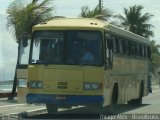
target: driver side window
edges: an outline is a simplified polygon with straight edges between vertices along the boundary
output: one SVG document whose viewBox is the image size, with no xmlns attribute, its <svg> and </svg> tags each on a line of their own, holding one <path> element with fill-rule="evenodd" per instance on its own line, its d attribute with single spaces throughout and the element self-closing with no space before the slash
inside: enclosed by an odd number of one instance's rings
<svg viewBox="0 0 160 120">
<path fill-rule="evenodd" d="M 106 32 L 105 31 L 105 36 L 106 50 L 106 57 L 105 64 L 106 68 L 112 68 L 112 63 L 113 59 L 112 55 L 113 57 L 113 43 L 111 34 L 110 34 Z"/>
</svg>

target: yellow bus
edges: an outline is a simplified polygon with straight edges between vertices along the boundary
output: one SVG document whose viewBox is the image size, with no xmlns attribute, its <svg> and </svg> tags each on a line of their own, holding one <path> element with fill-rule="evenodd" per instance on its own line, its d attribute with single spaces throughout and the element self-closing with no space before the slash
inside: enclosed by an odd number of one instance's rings
<svg viewBox="0 0 160 120">
<path fill-rule="evenodd" d="M 142 102 L 142 97 L 148 95 L 147 85 L 148 77 L 148 63 L 150 59 L 149 41 L 147 39 L 112 25 L 100 20 L 85 18 L 58 18 L 47 22 L 33 26 L 33 31 L 30 54 L 28 72 L 28 92 L 26 98 L 28 103 L 45 103 L 49 113 L 56 112 L 58 108 L 79 105 L 93 105 L 106 106 L 114 104 L 118 104 L 127 102 L 130 104 L 135 104 L 140 105 Z"/>
</svg>

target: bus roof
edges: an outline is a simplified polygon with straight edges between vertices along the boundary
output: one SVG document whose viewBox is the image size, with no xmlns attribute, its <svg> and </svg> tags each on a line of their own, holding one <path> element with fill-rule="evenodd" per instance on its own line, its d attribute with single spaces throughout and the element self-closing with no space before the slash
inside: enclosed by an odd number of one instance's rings
<svg viewBox="0 0 160 120">
<path fill-rule="evenodd" d="M 37 25 L 32 29 L 39 27 L 37 28 L 44 27 L 42 28 L 47 27 L 61 27 L 66 28 L 64 27 L 76 28 L 74 27 L 78 28 L 76 27 L 85 28 L 83 27 L 88 28 L 95 28 L 93 27 L 98 28 L 103 28 L 106 24 L 105 22 L 97 19 L 87 18 L 55 18 L 47 22 L 45 22 Z"/>
<path fill-rule="evenodd" d="M 129 38 L 137 41 L 149 44 L 149 40 L 145 38 L 135 34 L 126 30 L 124 30 L 120 28 L 110 24 L 104 21 L 92 18 L 55 18 L 51 20 L 47 22 L 46 22 L 36 25 L 33 27 L 33 31 L 36 30 L 52 30 L 54 28 L 61 28 L 65 30 L 67 28 L 72 28 L 70 29 L 79 28 L 84 28 L 88 29 L 86 28 L 95 29 L 105 29 L 115 34 L 119 35 L 123 37 Z"/>
</svg>

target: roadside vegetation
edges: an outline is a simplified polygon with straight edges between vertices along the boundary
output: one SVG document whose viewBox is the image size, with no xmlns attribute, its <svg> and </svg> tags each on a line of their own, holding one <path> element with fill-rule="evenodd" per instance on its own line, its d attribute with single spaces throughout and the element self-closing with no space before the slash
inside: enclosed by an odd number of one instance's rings
<svg viewBox="0 0 160 120">
<path fill-rule="evenodd" d="M 12 33 L 15 38 L 16 41 L 18 45 L 18 51 L 17 62 L 15 72 L 14 80 L 13 85 L 12 92 L 8 99 L 14 99 L 15 93 L 16 95 L 17 80 L 17 76 L 16 70 L 18 67 L 19 59 L 18 59 L 20 55 L 20 44 L 21 42 L 24 38 L 28 40 L 31 38 L 32 31 L 32 27 L 37 24 L 47 21 L 53 18 L 53 17 L 52 13 L 54 9 L 53 6 L 49 7 L 52 0 L 43 0 L 42 2 L 38 2 L 38 0 L 33 0 L 31 3 L 27 4 L 26 4 L 22 2 L 24 0 L 14 0 L 9 6 L 7 10 L 7 15 L 8 13 L 7 20 L 7 26 L 8 30 Z M 27 46 L 27 42 L 23 45 Z"/>
<path fill-rule="evenodd" d="M 89 9 L 89 7 L 87 6 L 83 6 L 81 9 L 80 17 L 89 18 L 94 18 L 104 20 L 108 22 L 109 19 L 109 18 L 113 18 L 116 20 L 117 18 L 117 22 L 113 21 L 109 21 L 109 22 L 113 24 L 116 23 L 115 25 L 116 25 L 124 29 L 132 32 L 139 35 L 149 39 L 151 44 L 151 53 L 152 53 L 151 57 L 152 69 L 152 73 L 155 74 L 160 72 L 160 45 L 157 44 L 155 40 L 151 40 L 151 36 L 152 38 L 154 35 L 153 29 L 154 27 L 153 25 L 149 23 L 153 16 L 152 14 L 148 13 L 146 13 L 142 14 L 143 10 L 144 7 L 140 5 L 135 5 L 128 8 L 124 8 L 123 11 L 123 15 L 119 14 L 117 15 L 113 15 L 111 11 L 106 8 L 101 8 L 101 9 L 97 6 L 93 9 Z M 120 23 L 121 24 L 117 24 L 119 19 Z M 98 17 L 101 16 L 103 17 Z M 102 12 L 101 10 L 102 9 Z"/>
</svg>

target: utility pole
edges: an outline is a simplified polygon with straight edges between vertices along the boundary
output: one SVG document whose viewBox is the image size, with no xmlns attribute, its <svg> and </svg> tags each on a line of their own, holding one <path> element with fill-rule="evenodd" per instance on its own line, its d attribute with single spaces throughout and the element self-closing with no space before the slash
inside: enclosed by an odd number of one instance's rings
<svg viewBox="0 0 160 120">
<path fill-rule="evenodd" d="M 99 0 L 99 8 L 101 11 L 102 7 L 102 0 Z"/>
<path fill-rule="evenodd" d="M 35 3 L 39 0 L 32 0 L 32 3 Z"/>
<path fill-rule="evenodd" d="M 101 11 L 103 7 L 103 0 L 99 0 L 99 10 Z"/>
</svg>

